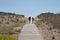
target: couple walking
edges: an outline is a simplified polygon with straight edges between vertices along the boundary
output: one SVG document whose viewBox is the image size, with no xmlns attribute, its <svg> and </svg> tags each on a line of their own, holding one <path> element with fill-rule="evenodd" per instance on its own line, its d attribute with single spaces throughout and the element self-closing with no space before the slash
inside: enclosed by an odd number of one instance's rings
<svg viewBox="0 0 60 40">
<path fill-rule="evenodd" d="M 29 23 L 33 23 L 34 19 L 33 17 L 29 17 L 29 19 L 28 17 Z"/>
</svg>

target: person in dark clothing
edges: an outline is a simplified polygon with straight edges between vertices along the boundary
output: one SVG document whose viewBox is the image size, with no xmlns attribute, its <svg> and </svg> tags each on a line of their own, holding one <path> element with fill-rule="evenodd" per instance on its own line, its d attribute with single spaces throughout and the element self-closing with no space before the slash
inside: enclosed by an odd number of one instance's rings
<svg viewBox="0 0 60 40">
<path fill-rule="evenodd" d="M 31 21 L 31 17 L 28 18 L 30 24 Z"/>
</svg>

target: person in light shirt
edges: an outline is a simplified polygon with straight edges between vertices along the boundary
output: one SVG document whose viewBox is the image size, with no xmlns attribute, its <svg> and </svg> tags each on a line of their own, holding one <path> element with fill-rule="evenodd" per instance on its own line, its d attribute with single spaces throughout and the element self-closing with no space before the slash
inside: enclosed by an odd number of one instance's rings
<svg viewBox="0 0 60 40">
<path fill-rule="evenodd" d="M 32 24 L 34 22 L 34 18 L 32 16 Z"/>
</svg>

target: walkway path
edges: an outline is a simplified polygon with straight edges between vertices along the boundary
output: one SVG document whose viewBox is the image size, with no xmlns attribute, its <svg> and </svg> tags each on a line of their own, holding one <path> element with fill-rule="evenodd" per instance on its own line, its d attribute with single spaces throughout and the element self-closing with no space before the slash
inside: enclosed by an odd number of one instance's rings
<svg viewBox="0 0 60 40">
<path fill-rule="evenodd" d="M 25 25 L 24 25 L 22 30 L 19 36 L 18 40 L 43 40 L 41 34 L 40 35 L 39 31 L 35 25 L 36 24 L 27 24 Z"/>
</svg>

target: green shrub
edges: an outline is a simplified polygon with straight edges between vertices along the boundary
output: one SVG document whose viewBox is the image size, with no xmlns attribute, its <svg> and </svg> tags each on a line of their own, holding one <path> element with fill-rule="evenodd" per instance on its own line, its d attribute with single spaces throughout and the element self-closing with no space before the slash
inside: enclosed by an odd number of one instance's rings
<svg viewBox="0 0 60 40">
<path fill-rule="evenodd" d="M 6 36 L 2 35 L 0 35 L 0 40 L 16 40 L 16 37 L 11 35 Z"/>
</svg>

